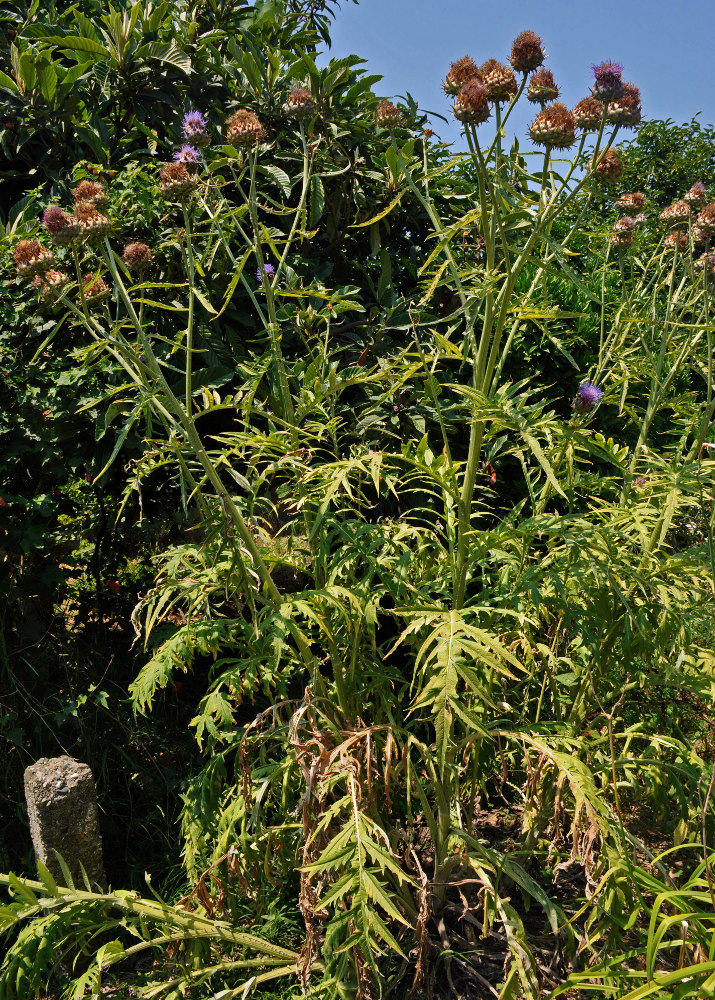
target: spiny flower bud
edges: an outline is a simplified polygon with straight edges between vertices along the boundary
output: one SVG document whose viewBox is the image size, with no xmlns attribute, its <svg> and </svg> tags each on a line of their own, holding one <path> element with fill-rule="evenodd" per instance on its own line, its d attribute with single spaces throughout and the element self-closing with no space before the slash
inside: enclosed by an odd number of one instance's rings
<svg viewBox="0 0 715 1000">
<path fill-rule="evenodd" d="M 63 287 L 69 280 L 67 275 L 63 272 L 52 269 L 50 269 L 40 274 L 35 274 L 32 281 L 33 286 L 44 300 L 51 300 L 55 299 Z"/>
<path fill-rule="evenodd" d="M 176 162 L 172 162 L 163 166 L 159 172 L 161 194 L 165 199 L 182 201 L 186 199 L 199 183 L 197 178 L 190 173 L 185 164 Z"/>
<path fill-rule="evenodd" d="M 591 67 L 595 77 L 591 95 L 604 102 L 618 100 L 623 94 L 623 83 L 621 77 L 623 70 L 623 66 L 615 62 L 608 61 Z"/>
<path fill-rule="evenodd" d="M 301 119 L 311 117 L 316 113 L 317 109 L 316 105 L 313 99 L 311 91 L 303 88 L 295 88 L 290 91 L 284 107 L 285 114 Z"/>
<path fill-rule="evenodd" d="M 388 129 L 393 129 L 400 121 L 401 115 L 398 109 L 394 104 L 387 100 L 381 100 L 376 107 L 375 112 L 375 120 L 378 126 Z"/>
<path fill-rule="evenodd" d="M 519 91 L 512 69 L 493 59 L 489 59 L 480 69 L 484 84 L 487 88 L 489 100 L 498 103 L 509 101 Z"/>
<path fill-rule="evenodd" d="M 111 220 L 105 215 L 99 212 L 92 203 L 83 201 L 76 204 L 74 211 L 74 216 L 79 224 L 82 233 L 87 239 L 92 240 L 101 238 L 111 230 L 112 226 Z"/>
<path fill-rule="evenodd" d="M 622 96 L 609 104 L 606 117 L 608 122 L 631 128 L 638 124 L 641 120 L 641 101 L 639 88 L 630 83 L 624 83 Z"/>
<path fill-rule="evenodd" d="M 530 102 L 544 105 L 557 99 L 559 95 L 559 90 L 554 81 L 553 73 L 549 69 L 542 68 L 533 73 L 529 81 L 529 85 L 527 91 L 527 97 Z"/>
<path fill-rule="evenodd" d="M 645 197 L 641 192 L 625 193 L 619 197 L 615 203 L 616 207 L 622 211 L 630 215 L 635 215 L 641 212 L 645 202 Z"/>
<path fill-rule="evenodd" d="M 42 212 L 41 223 L 48 233 L 53 242 L 58 245 L 66 245 L 77 239 L 81 233 L 79 222 L 59 207 L 53 204 Z"/>
<path fill-rule="evenodd" d="M 689 247 L 689 240 L 687 232 L 680 229 L 675 229 L 666 236 L 665 243 L 665 248 L 673 250 L 677 248 L 681 253 L 687 251 Z"/>
<path fill-rule="evenodd" d="M 234 145 L 249 147 L 257 145 L 266 138 L 266 130 L 255 113 L 245 109 L 239 109 L 226 120 L 225 126 L 226 138 L 228 142 Z"/>
<path fill-rule="evenodd" d="M 702 208 L 697 218 L 697 225 L 709 233 L 715 233 L 715 203 L 710 203 Z"/>
<path fill-rule="evenodd" d="M 453 106 L 453 112 L 456 118 L 464 123 L 477 124 L 485 122 L 489 117 L 491 113 L 488 102 L 488 89 L 476 76 L 467 81 L 460 91 Z"/>
<path fill-rule="evenodd" d="M 588 382 L 584 382 L 579 387 L 577 394 L 572 401 L 572 405 L 574 412 L 580 415 L 591 411 L 601 400 L 603 396 L 603 390 L 592 383 Z"/>
<path fill-rule="evenodd" d="M 83 275 L 82 279 L 83 293 L 85 301 L 89 304 L 96 304 L 108 298 L 111 294 L 111 289 L 103 279 L 90 272 Z"/>
<path fill-rule="evenodd" d="M 706 189 L 704 184 L 701 180 L 694 184 L 684 196 L 684 200 L 693 207 L 700 208 L 706 203 Z"/>
<path fill-rule="evenodd" d="M 659 217 L 661 221 L 669 225 L 676 226 L 680 226 L 687 223 L 690 217 L 691 209 L 687 202 L 683 198 L 673 203 L 662 210 Z"/>
<path fill-rule="evenodd" d="M 574 144 L 576 123 L 573 115 L 560 101 L 543 108 L 529 127 L 529 135 L 535 143 L 555 148 L 567 148 Z"/>
<path fill-rule="evenodd" d="M 636 224 L 635 219 L 627 215 L 618 219 L 614 225 L 614 229 L 610 237 L 611 243 L 624 247 L 632 245 Z"/>
<path fill-rule="evenodd" d="M 196 148 L 201 148 L 210 144 L 210 136 L 207 130 L 207 123 L 203 115 L 197 111 L 190 111 L 183 116 L 182 129 L 184 138 Z"/>
<path fill-rule="evenodd" d="M 588 97 L 578 102 L 574 109 L 574 116 L 578 127 L 585 132 L 597 132 L 600 128 L 604 111 L 604 106 L 603 102 L 593 97 Z"/>
<path fill-rule="evenodd" d="M 543 63 L 545 56 L 540 37 L 531 31 L 527 30 L 520 33 L 513 43 L 509 61 L 516 72 L 528 72 L 537 68 Z"/>
<path fill-rule="evenodd" d="M 152 264 L 152 254 L 150 248 L 145 244 L 141 242 L 132 242 L 125 247 L 123 254 L 123 260 L 128 270 L 131 271 L 141 272 L 147 268 Z"/>
<path fill-rule="evenodd" d="M 594 167 L 592 156 L 587 162 L 586 166 L 588 170 L 592 170 L 596 179 L 605 183 L 611 183 L 616 181 L 621 175 L 623 168 L 622 162 L 616 151 L 612 150 L 608 150 L 598 161 Z"/>
<path fill-rule="evenodd" d="M 481 74 L 479 69 L 471 57 L 465 56 L 453 63 L 452 64 L 443 84 L 443 88 L 446 94 L 456 96 L 467 81 L 475 77 L 481 80 Z"/>
<path fill-rule="evenodd" d="M 21 240 L 13 250 L 13 257 L 18 275 L 24 277 L 29 277 L 47 269 L 53 261 L 53 256 L 51 252 L 42 246 L 38 240 Z"/>
<path fill-rule="evenodd" d="M 72 192 L 75 205 L 82 203 L 86 203 L 90 204 L 96 208 L 106 207 L 108 200 L 106 189 L 101 182 L 88 180 L 82 180 Z"/>
</svg>

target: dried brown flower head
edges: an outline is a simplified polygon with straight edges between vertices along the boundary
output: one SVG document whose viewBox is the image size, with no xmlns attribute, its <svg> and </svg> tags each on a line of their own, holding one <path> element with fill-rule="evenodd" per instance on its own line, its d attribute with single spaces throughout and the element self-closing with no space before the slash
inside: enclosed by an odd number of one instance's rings
<svg viewBox="0 0 715 1000">
<path fill-rule="evenodd" d="M 593 97 L 587 97 L 577 103 L 574 109 L 574 115 L 576 122 L 578 128 L 585 132 L 598 131 L 601 125 L 605 105 L 599 100 Z"/>
<path fill-rule="evenodd" d="M 610 237 L 610 242 L 621 247 L 626 247 L 631 245 L 633 241 L 636 224 L 635 219 L 627 215 L 618 219 L 614 225 L 613 231 Z"/>
<path fill-rule="evenodd" d="M 476 76 L 467 81 L 460 91 L 453 106 L 453 112 L 456 118 L 464 123 L 479 124 L 486 121 L 491 114 L 488 99 L 488 89 Z"/>
<path fill-rule="evenodd" d="M 123 260 L 128 270 L 131 271 L 141 272 L 150 266 L 152 262 L 152 256 L 151 249 L 145 244 L 141 242 L 132 242 L 125 247 L 123 254 Z"/>
<path fill-rule="evenodd" d="M 18 275 L 25 277 L 29 277 L 47 269 L 53 261 L 53 254 L 36 239 L 22 240 L 13 248 L 13 257 Z"/>
<path fill-rule="evenodd" d="M 63 272 L 52 269 L 48 270 L 34 276 L 32 282 L 33 287 L 37 290 L 43 300 L 54 300 L 58 295 L 62 288 L 69 280 L 67 275 Z"/>
<path fill-rule="evenodd" d="M 702 245 L 708 243 L 710 238 L 710 233 L 696 225 L 691 228 L 691 235 L 694 245 Z"/>
<path fill-rule="evenodd" d="M 111 220 L 105 215 L 99 212 L 93 203 L 86 201 L 81 201 L 75 205 L 74 216 L 80 227 L 81 233 L 88 239 L 92 240 L 101 238 L 111 230 L 112 226 Z"/>
<path fill-rule="evenodd" d="M 715 280 L 715 253 L 709 252 L 704 252 L 701 256 L 693 265 L 696 270 L 703 272 L 706 279 L 710 281 Z"/>
<path fill-rule="evenodd" d="M 559 101 L 543 108 L 529 127 L 529 134 L 535 143 L 555 148 L 567 148 L 574 144 L 576 124 L 573 114 Z"/>
<path fill-rule="evenodd" d="M 706 202 L 706 188 L 702 181 L 699 181 L 694 184 L 684 196 L 684 200 L 694 207 L 701 208 Z"/>
<path fill-rule="evenodd" d="M 444 91 L 449 95 L 456 96 L 467 81 L 474 77 L 481 79 L 481 74 L 476 64 L 472 58 L 468 56 L 464 56 L 452 64 L 443 84 Z"/>
<path fill-rule="evenodd" d="M 66 245 L 77 239 L 81 234 L 79 222 L 58 206 L 53 205 L 43 211 L 41 221 L 53 242 L 58 245 Z"/>
<path fill-rule="evenodd" d="M 545 56 L 540 37 L 531 31 L 527 30 L 519 34 L 513 43 L 509 61 L 516 72 L 528 72 L 537 68 L 543 63 Z"/>
<path fill-rule="evenodd" d="M 488 60 L 480 69 L 484 84 L 487 88 L 489 100 L 498 103 L 509 101 L 518 92 L 518 86 L 512 69 L 495 60 Z"/>
<path fill-rule="evenodd" d="M 187 168 L 185 164 L 178 162 L 173 162 L 165 165 L 159 170 L 160 188 L 162 196 L 166 199 L 183 201 L 189 196 L 199 183 L 197 178 Z"/>
<path fill-rule="evenodd" d="M 398 108 L 394 104 L 387 100 L 381 100 L 376 107 L 375 112 L 375 120 L 378 125 L 387 129 L 392 129 L 401 121 L 401 115 Z"/>
<path fill-rule="evenodd" d="M 527 91 L 527 97 L 530 102 L 543 105 L 556 100 L 559 95 L 559 90 L 554 81 L 553 73 L 547 69 L 543 68 L 534 72 L 529 81 L 529 85 Z"/>
<path fill-rule="evenodd" d="M 636 215 L 641 212 L 645 202 L 645 197 L 641 192 L 625 193 L 619 197 L 615 203 L 617 208 L 630 215 Z"/>
<path fill-rule="evenodd" d="M 665 240 L 665 246 L 669 249 L 678 249 L 680 253 L 687 251 L 689 247 L 689 240 L 687 232 L 677 229 L 669 233 Z"/>
<path fill-rule="evenodd" d="M 85 301 L 89 304 L 96 304 L 111 296 L 111 289 L 103 279 L 92 272 L 83 274 L 82 281 L 82 289 Z"/>
<path fill-rule="evenodd" d="M 255 113 L 246 109 L 239 109 L 226 120 L 225 126 L 226 138 L 228 142 L 234 145 L 249 147 L 254 146 L 263 141 L 267 135 L 264 127 Z"/>
<path fill-rule="evenodd" d="M 303 88 L 294 88 L 289 94 L 284 107 L 285 114 L 301 119 L 313 116 L 316 112 L 317 108 L 312 96 L 311 91 Z"/>
<path fill-rule="evenodd" d="M 75 205 L 82 202 L 91 203 L 95 208 L 105 207 L 108 203 L 107 193 L 105 187 L 101 182 L 88 180 L 82 180 L 72 192 Z"/>
<path fill-rule="evenodd" d="M 596 179 L 605 183 L 611 183 L 616 181 L 621 175 L 623 168 L 622 161 L 615 150 L 608 150 L 599 160 L 595 166 L 593 164 L 593 157 L 588 160 L 586 166 L 588 170 L 592 170 Z"/>
<path fill-rule="evenodd" d="M 637 86 L 630 83 L 624 83 L 622 96 L 609 104 L 607 111 L 607 122 L 625 127 L 633 127 L 640 122 L 642 113 L 640 92 Z"/>
<path fill-rule="evenodd" d="M 669 225 L 676 226 L 681 226 L 687 223 L 690 217 L 691 209 L 689 205 L 684 199 L 680 199 L 662 210 L 659 217 L 661 221 Z"/>
<path fill-rule="evenodd" d="M 697 218 L 697 222 L 698 226 L 709 233 L 715 233 L 715 203 L 710 203 L 702 208 Z"/>
</svg>

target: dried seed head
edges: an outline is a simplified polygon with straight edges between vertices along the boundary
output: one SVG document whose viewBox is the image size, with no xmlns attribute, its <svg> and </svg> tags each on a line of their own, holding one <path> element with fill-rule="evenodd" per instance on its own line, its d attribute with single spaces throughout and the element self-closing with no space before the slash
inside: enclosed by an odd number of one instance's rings
<svg viewBox="0 0 715 1000">
<path fill-rule="evenodd" d="M 311 117 L 316 113 L 317 109 L 316 105 L 313 99 L 311 91 L 303 88 L 293 88 L 289 94 L 284 107 L 285 114 L 301 119 Z"/>
<path fill-rule="evenodd" d="M 82 278 L 83 293 L 85 301 L 89 304 L 96 304 L 111 296 L 111 289 L 101 277 L 97 277 L 95 273 L 85 273 Z"/>
<path fill-rule="evenodd" d="M 645 197 L 641 192 L 625 193 L 619 197 L 615 203 L 617 208 L 629 215 L 635 215 L 642 211 L 645 201 Z"/>
<path fill-rule="evenodd" d="M 592 170 L 596 179 L 605 183 L 614 183 L 620 176 L 623 169 L 622 161 L 615 150 L 608 150 L 600 159 L 594 168 L 592 157 L 588 160 L 586 166 L 588 170 Z"/>
<path fill-rule="evenodd" d="M 480 73 L 488 92 L 488 99 L 496 103 L 509 101 L 518 91 L 517 82 L 512 69 L 492 59 L 480 67 Z"/>
<path fill-rule="evenodd" d="M 607 110 L 607 122 L 631 128 L 640 123 L 642 114 L 640 92 L 636 86 L 630 83 L 624 83 L 622 96 L 609 104 Z"/>
<path fill-rule="evenodd" d="M 13 257 L 18 275 L 24 277 L 29 277 L 49 268 L 53 260 L 53 254 L 40 244 L 39 240 L 21 240 L 13 250 Z"/>
<path fill-rule="evenodd" d="M 708 243 L 711 235 L 705 230 L 696 225 L 691 228 L 691 235 L 694 245 L 702 245 Z"/>
<path fill-rule="evenodd" d="M 53 242 L 58 245 L 67 245 L 81 236 L 81 229 L 78 221 L 63 210 L 59 206 L 53 205 L 44 210 L 42 214 L 41 223 L 48 233 Z"/>
<path fill-rule="evenodd" d="M 699 259 L 694 262 L 694 268 L 699 271 L 702 271 L 707 280 L 715 280 L 715 253 L 709 252 L 705 252 Z"/>
<path fill-rule="evenodd" d="M 636 224 L 635 219 L 627 215 L 618 219 L 614 225 L 614 228 L 610 238 L 611 243 L 624 247 L 632 245 Z"/>
<path fill-rule="evenodd" d="M 528 72 L 537 68 L 543 63 L 545 56 L 540 37 L 531 31 L 527 30 L 520 33 L 513 43 L 509 61 L 516 72 Z"/>
<path fill-rule="evenodd" d="M 43 300 L 50 301 L 56 298 L 64 285 L 69 281 L 68 276 L 63 272 L 52 269 L 50 269 L 40 274 L 35 274 L 32 281 L 32 285 L 38 292 Z"/>
<path fill-rule="evenodd" d="M 85 202 L 97 208 L 106 207 L 108 200 L 106 189 L 101 182 L 88 180 L 82 180 L 72 192 L 75 205 Z"/>
<path fill-rule="evenodd" d="M 689 205 L 684 199 L 680 199 L 663 209 L 659 217 L 662 222 L 672 226 L 681 226 L 687 223 L 690 217 L 691 209 Z"/>
<path fill-rule="evenodd" d="M 246 109 L 239 109 L 226 120 L 225 127 L 226 138 L 228 142 L 234 145 L 248 147 L 255 146 L 264 140 L 267 134 L 264 127 L 255 113 Z"/>
<path fill-rule="evenodd" d="M 578 102 L 574 109 L 574 116 L 576 121 L 577 127 L 586 132 L 598 131 L 600 128 L 604 111 L 604 106 L 603 102 L 593 97 L 588 97 Z"/>
<path fill-rule="evenodd" d="M 573 115 L 560 101 L 543 108 L 529 127 L 529 133 L 531 138 L 535 143 L 554 148 L 567 148 L 574 144 L 576 124 Z"/>
<path fill-rule="evenodd" d="M 681 253 L 687 251 L 689 247 L 689 240 L 687 232 L 677 229 L 669 233 L 665 240 L 665 248 L 673 250 L 677 248 Z"/>
<path fill-rule="evenodd" d="M 464 123 L 479 124 L 486 121 L 490 116 L 487 87 L 476 76 L 467 81 L 460 91 L 453 106 L 453 112 L 456 118 Z"/>
<path fill-rule="evenodd" d="M 168 200 L 185 200 L 198 185 L 198 180 L 187 168 L 184 163 L 173 162 L 163 166 L 159 172 L 161 195 Z"/>
<path fill-rule="evenodd" d="M 394 104 L 387 100 L 381 100 L 376 107 L 375 112 L 375 120 L 378 126 L 391 130 L 401 121 L 401 115 L 398 109 Z"/>
<path fill-rule="evenodd" d="M 150 266 L 152 262 L 152 254 L 150 248 L 145 244 L 141 242 L 132 242 L 125 247 L 123 254 L 123 260 L 129 271 L 141 272 Z"/>
<path fill-rule="evenodd" d="M 527 91 L 527 97 L 530 102 L 544 105 L 557 99 L 559 95 L 559 90 L 554 81 L 553 73 L 549 69 L 542 68 L 533 73 L 530 79 Z"/>
<path fill-rule="evenodd" d="M 471 57 L 465 56 L 453 63 L 452 64 L 443 84 L 444 91 L 449 95 L 456 96 L 467 81 L 475 77 L 481 80 L 481 74 L 479 69 Z"/>
<path fill-rule="evenodd" d="M 79 224 L 81 232 L 87 239 L 92 240 L 99 239 L 105 236 L 112 228 L 112 222 L 107 216 L 99 212 L 91 202 L 82 201 L 75 205 L 74 213 L 74 217 Z"/>
<path fill-rule="evenodd" d="M 715 203 L 710 203 L 702 208 L 697 218 L 697 222 L 698 226 L 709 233 L 715 233 Z"/>
<path fill-rule="evenodd" d="M 647 222 L 647 218 L 645 214 L 639 213 L 634 217 L 634 221 L 637 226 L 645 224 Z"/>
<path fill-rule="evenodd" d="M 704 184 L 701 180 L 694 184 L 684 196 L 684 200 L 694 207 L 700 208 L 706 203 L 706 189 Z"/>
<path fill-rule="evenodd" d="M 592 96 L 604 102 L 617 101 L 623 94 L 623 83 L 621 78 L 624 66 L 616 62 L 608 61 L 597 65 L 593 65 L 594 81 L 592 88 Z"/>
<path fill-rule="evenodd" d="M 197 111 L 190 111 L 183 116 L 182 129 L 184 138 L 196 148 L 201 148 L 210 144 L 210 136 L 207 129 L 207 123 L 203 115 Z"/>
</svg>

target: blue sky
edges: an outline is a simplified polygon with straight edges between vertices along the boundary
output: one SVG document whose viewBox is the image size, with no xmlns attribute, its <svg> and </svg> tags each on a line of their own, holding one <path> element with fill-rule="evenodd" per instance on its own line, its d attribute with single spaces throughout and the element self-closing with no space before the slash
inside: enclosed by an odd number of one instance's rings
<svg viewBox="0 0 715 1000">
<path fill-rule="evenodd" d="M 332 28 L 332 56 L 356 53 L 367 60 L 367 70 L 384 76 L 376 91 L 392 98 L 409 91 L 423 109 L 443 113 L 449 120 L 448 126 L 438 120 L 432 126 L 442 138 L 459 143 L 459 129 L 440 86 L 451 63 L 467 53 L 479 64 L 491 56 L 505 62 L 513 40 L 520 31 L 529 28 L 541 36 L 548 56 L 545 65 L 553 72 L 564 102 L 571 107 L 590 91 L 591 64 L 613 59 L 624 64 L 623 78 L 641 87 L 644 117 L 688 121 L 699 111 L 702 124 L 715 124 L 715 0 L 595 0 L 559 0 L 492 2 L 469 0 L 360 0 L 359 5 L 343 0 Z M 513 118 L 514 132 L 522 142 L 535 108 L 523 99 Z"/>
</svg>

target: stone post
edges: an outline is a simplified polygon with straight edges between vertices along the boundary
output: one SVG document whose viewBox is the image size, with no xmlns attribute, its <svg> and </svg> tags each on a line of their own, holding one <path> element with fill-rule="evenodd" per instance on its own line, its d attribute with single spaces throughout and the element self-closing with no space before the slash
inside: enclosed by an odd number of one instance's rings
<svg viewBox="0 0 715 1000">
<path fill-rule="evenodd" d="M 106 886 L 94 782 L 90 767 L 65 755 L 51 759 L 42 758 L 25 770 L 24 783 L 32 840 L 36 856 L 47 868 L 60 886 L 66 882 L 55 854 L 56 850 L 66 863 L 77 889 L 85 889 L 80 863 L 84 868 L 93 890 L 103 891 Z"/>
</svg>

